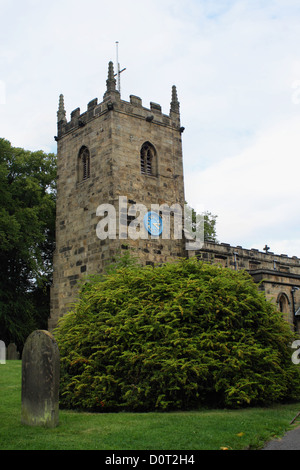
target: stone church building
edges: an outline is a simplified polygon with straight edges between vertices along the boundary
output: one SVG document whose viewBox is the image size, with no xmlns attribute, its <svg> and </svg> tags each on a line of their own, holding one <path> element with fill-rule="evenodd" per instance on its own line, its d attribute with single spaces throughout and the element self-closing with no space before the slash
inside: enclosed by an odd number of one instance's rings
<svg viewBox="0 0 300 470">
<path fill-rule="evenodd" d="M 184 190 L 182 144 L 183 127 L 180 122 L 180 112 L 176 86 L 172 87 L 169 114 L 164 114 L 159 104 L 151 102 L 149 108 L 143 107 L 141 98 L 131 95 L 129 102 L 122 100 L 117 86 L 112 62 L 109 62 L 105 93 L 100 104 L 96 98 L 89 102 L 86 111 L 74 110 L 68 122 L 62 94 L 59 98 L 57 142 L 57 186 L 56 249 L 54 255 L 54 271 L 51 292 L 51 310 L 48 326 L 51 331 L 56 325 L 59 318 L 65 314 L 76 299 L 79 282 L 86 275 L 102 272 L 115 256 L 129 249 L 145 264 L 164 263 L 180 257 L 196 256 L 206 262 L 218 263 L 227 268 L 247 270 L 265 293 L 266 297 L 275 303 L 295 329 L 299 330 L 297 319 L 300 318 L 300 258 L 272 254 L 266 246 L 264 252 L 205 241 L 197 250 L 187 250 L 184 236 L 178 236 L 183 215 L 181 211 L 185 204 Z M 158 208 L 169 207 L 169 218 L 163 219 Z M 169 225 L 168 236 L 162 236 L 162 219 Z M 143 213 L 143 219 L 137 217 L 145 208 L 149 212 Z M 158 210 L 153 212 L 153 205 L 157 205 Z"/>
</svg>

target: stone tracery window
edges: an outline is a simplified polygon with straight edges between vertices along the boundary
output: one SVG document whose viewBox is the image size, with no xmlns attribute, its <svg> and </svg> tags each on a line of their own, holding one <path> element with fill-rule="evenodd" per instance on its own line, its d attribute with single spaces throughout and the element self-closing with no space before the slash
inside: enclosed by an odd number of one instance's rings
<svg viewBox="0 0 300 470">
<path fill-rule="evenodd" d="M 79 181 L 81 181 L 85 180 L 90 177 L 90 155 L 89 151 L 87 147 L 83 146 L 80 150 L 79 155 L 79 161 L 78 163 L 79 167 L 78 169 Z"/>
<path fill-rule="evenodd" d="M 140 155 L 141 169 L 141 173 L 145 175 L 151 176 L 155 176 L 155 163 L 156 153 L 154 148 L 153 145 L 148 142 L 146 142 L 142 145 Z"/>
</svg>

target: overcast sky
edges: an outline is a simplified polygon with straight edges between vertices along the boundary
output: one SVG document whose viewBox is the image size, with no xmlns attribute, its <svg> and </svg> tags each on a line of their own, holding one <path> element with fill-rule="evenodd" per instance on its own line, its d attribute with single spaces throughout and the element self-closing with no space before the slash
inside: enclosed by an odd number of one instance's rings
<svg viewBox="0 0 300 470">
<path fill-rule="evenodd" d="M 79 106 L 84 113 L 89 101 L 96 97 L 101 102 L 105 91 L 108 62 L 116 59 L 115 42 L 119 40 L 119 63 L 127 69 L 121 74 L 121 97 L 128 101 L 131 94 L 141 96 L 144 106 L 149 107 L 151 101 L 161 104 L 164 113 L 169 114 L 172 84 L 176 84 L 181 108 L 181 122 L 184 127 L 183 146 L 186 201 L 200 212 L 205 210 L 217 215 L 218 241 L 262 250 L 266 243 L 274 253 L 300 256 L 299 206 L 300 192 L 300 0 L 115 0 L 110 2 L 102 0 L 0 0 L 0 136 L 9 140 L 15 146 L 33 150 L 56 151 L 56 117 L 59 93 L 64 94 L 68 120 L 72 111 Z"/>
</svg>

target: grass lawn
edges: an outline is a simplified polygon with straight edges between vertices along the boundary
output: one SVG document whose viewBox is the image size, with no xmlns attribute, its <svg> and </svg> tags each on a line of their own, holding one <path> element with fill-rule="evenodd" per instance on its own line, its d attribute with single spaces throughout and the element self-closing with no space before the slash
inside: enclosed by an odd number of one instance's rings
<svg viewBox="0 0 300 470">
<path fill-rule="evenodd" d="M 292 428 L 289 423 L 300 409 L 300 403 L 274 406 L 269 408 L 255 408 L 240 410 L 204 410 L 183 412 L 119 413 L 89 413 L 60 410 L 60 423 L 57 428 L 51 429 L 23 426 L 20 421 L 21 407 L 21 361 L 8 361 L 0 366 L 0 450 L 218 450 L 224 447 L 234 450 L 249 449 L 258 449 L 269 439 L 283 435 L 286 431 Z"/>
</svg>

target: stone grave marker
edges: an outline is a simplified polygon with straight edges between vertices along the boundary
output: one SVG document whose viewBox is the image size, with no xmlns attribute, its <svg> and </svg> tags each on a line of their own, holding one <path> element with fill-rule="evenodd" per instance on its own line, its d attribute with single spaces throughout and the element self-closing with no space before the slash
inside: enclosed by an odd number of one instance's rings
<svg viewBox="0 0 300 470">
<path fill-rule="evenodd" d="M 17 351 L 17 347 L 14 343 L 10 343 L 7 348 L 7 360 L 15 360 L 19 359 L 19 352 Z"/>
<path fill-rule="evenodd" d="M 0 364 L 5 364 L 6 362 L 6 347 L 4 341 L 0 340 Z"/>
<path fill-rule="evenodd" d="M 59 420 L 59 376 L 60 360 L 58 346 L 52 334 L 44 330 L 36 330 L 30 334 L 25 343 L 22 355 L 22 399 L 21 420 L 22 424 L 34 426 L 57 427 Z"/>
</svg>

